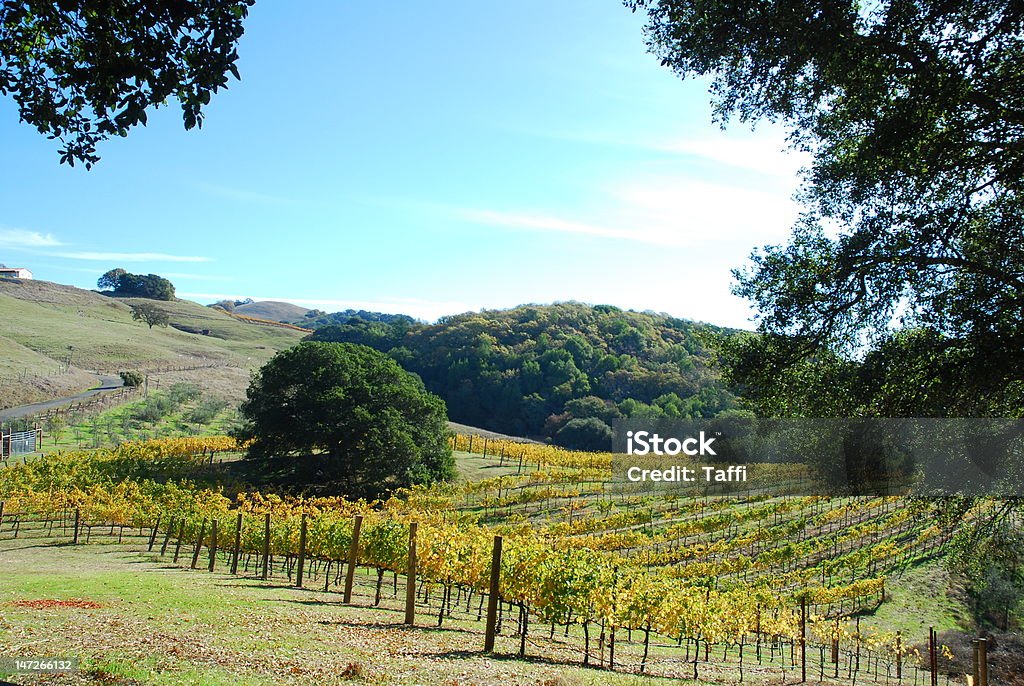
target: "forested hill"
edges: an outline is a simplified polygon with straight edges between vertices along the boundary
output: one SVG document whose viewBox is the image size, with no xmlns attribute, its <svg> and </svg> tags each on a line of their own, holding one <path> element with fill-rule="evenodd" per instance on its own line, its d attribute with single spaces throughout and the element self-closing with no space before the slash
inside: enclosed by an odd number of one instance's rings
<svg viewBox="0 0 1024 686">
<path fill-rule="evenodd" d="M 705 345 L 702 334 L 725 330 L 659 314 L 625 311 L 606 305 L 591 306 L 572 302 L 549 305 L 526 305 L 507 310 L 491 310 L 445 317 L 432 326 L 403 319 L 386 322 L 355 320 L 318 329 L 310 339 L 362 343 L 385 352 L 422 377 L 427 387 L 447 400 L 450 419 L 510 434 L 553 437 L 557 442 L 583 447 L 607 438 L 607 425 L 618 416 L 711 416 L 734 405 L 734 398 L 720 385 L 713 354 Z"/>
</svg>

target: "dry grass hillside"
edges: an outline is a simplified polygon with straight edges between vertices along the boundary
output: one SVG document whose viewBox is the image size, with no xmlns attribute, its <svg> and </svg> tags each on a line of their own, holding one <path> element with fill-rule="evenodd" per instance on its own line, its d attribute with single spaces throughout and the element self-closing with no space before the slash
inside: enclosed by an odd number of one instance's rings
<svg viewBox="0 0 1024 686">
<path fill-rule="evenodd" d="M 298 342 L 304 334 L 283 328 L 244 322 L 219 311 L 183 299 L 170 302 L 149 301 L 169 313 L 171 326 L 148 328 L 146 324 L 132 319 L 131 305 L 140 299 L 110 297 L 94 292 L 50 282 L 30 280 L 0 280 L 0 408 L 67 395 L 96 385 L 95 372 L 115 373 L 128 368 L 155 373 L 170 367 L 195 369 L 154 374 L 159 384 L 191 379 L 212 393 L 233 400 L 242 397 L 251 372 L 277 352 Z M 64 366 L 70 356 L 71 367 Z"/>
<path fill-rule="evenodd" d="M 252 303 L 236 306 L 234 310 L 238 314 L 275 321 L 291 323 L 301 322 L 310 310 L 291 303 L 278 301 L 258 301 Z"/>
</svg>

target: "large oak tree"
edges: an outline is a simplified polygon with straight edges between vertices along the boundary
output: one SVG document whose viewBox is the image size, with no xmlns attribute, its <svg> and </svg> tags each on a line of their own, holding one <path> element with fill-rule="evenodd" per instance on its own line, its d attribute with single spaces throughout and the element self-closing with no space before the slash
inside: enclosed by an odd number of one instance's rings
<svg viewBox="0 0 1024 686">
<path fill-rule="evenodd" d="M 820 412 L 938 416 L 994 414 L 1019 416 L 1024 408 L 1024 12 L 1024 4 L 999 0 L 886 0 L 867 4 L 850 0 L 627 0 L 626 5 L 647 12 L 649 47 L 680 76 L 710 76 L 716 116 L 750 122 L 769 120 L 787 125 L 793 145 L 813 155 L 799 195 L 806 209 L 788 244 L 757 250 L 748 269 L 739 271 L 736 292 L 754 301 L 760 314 L 759 336 L 737 346 L 731 372 L 760 410 L 774 414 Z"/>
<path fill-rule="evenodd" d="M 323 462 L 322 479 L 336 484 L 346 495 L 374 497 L 398 488 L 454 478 L 454 466 L 444 401 L 425 390 L 419 378 L 405 371 L 384 354 L 363 345 L 309 341 L 279 353 L 254 375 L 241 411 L 247 422 L 238 435 L 248 443 L 248 457 L 259 460 L 282 457 Z"/>
</svg>

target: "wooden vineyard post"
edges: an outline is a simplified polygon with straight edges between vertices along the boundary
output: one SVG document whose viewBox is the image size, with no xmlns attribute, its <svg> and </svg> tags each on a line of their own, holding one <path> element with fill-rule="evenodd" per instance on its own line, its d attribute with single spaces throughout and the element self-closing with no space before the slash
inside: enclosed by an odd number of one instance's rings
<svg viewBox="0 0 1024 686">
<path fill-rule="evenodd" d="M 301 518 L 299 548 L 299 553 L 296 574 L 296 587 L 301 588 L 303 584 L 304 567 L 305 563 L 307 531 L 307 513 L 303 512 Z"/>
<path fill-rule="evenodd" d="M 968 683 L 971 686 L 979 686 L 980 682 L 980 646 L 979 639 L 972 639 L 972 681 Z"/>
<path fill-rule="evenodd" d="M 987 652 L 987 638 L 978 638 L 978 645 L 979 673 L 979 686 L 988 686 L 989 682 L 988 675 Z"/>
<path fill-rule="evenodd" d="M 0 501 L 0 526 L 2 526 L 3 516 L 4 511 L 5 501 L 1 500 Z"/>
<path fill-rule="evenodd" d="M 898 681 L 902 681 L 903 646 L 902 643 L 902 632 L 897 630 L 896 635 L 896 675 Z"/>
<path fill-rule="evenodd" d="M 485 639 L 485 652 L 493 652 L 494 648 L 499 598 L 499 586 L 503 538 L 495 535 L 493 545 L 490 581 Z"/>
<path fill-rule="evenodd" d="M 198 560 L 205 535 L 207 520 L 205 517 L 201 524 L 200 530 L 196 542 L 190 566 L 194 570 L 197 566 Z"/>
<path fill-rule="evenodd" d="M 179 524 L 175 550 L 173 557 L 173 563 L 177 564 L 179 557 L 183 538 L 185 529 L 185 518 L 183 517 Z"/>
<path fill-rule="evenodd" d="M 158 513 L 158 516 L 152 530 L 152 532 L 148 542 L 148 551 L 151 552 L 154 546 L 159 526 L 161 522 L 162 513 Z"/>
<path fill-rule="evenodd" d="M 160 556 L 163 557 L 166 553 L 167 546 L 175 528 L 175 518 L 171 517 L 167 527 L 160 551 Z"/>
<path fill-rule="evenodd" d="M 351 603 L 352 592 L 354 581 L 354 572 L 358 561 L 360 533 L 363 519 L 363 515 L 356 515 L 354 519 L 353 530 L 349 552 L 344 591 L 343 601 L 346 605 Z M 412 551 L 413 543 L 410 538 L 410 551 Z"/>
<path fill-rule="evenodd" d="M 840 633 L 839 628 L 839 618 L 837 615 L 836 620 L 836 624 L 835 631 L 832 638 L 831 655 L 831 660 L 834 666 L 834 678 L 838 678 L 839 672 L 839 643 L 840 645 L 839 637 Z"/>
<path fill-rule="evenodd" d="M 269 563 L 270 541 L 270 520 L 271 516 L 269 512 L 265 514 L 264 531 L 264 536 L 262 552 L 263 556 L 262 563 L 262 573 L 261 578 L 266 581 L 269 577 Z"/>
<path fill-rule="evenodd" d="M 415 622 L 416 577 L 416 542 L 417 522 L 410 523 L 406 592 L 405 615 L 405 624 L 412 626 Z"/>
<path fill-rule="evenodd" d="M 80 521 L 80 508 L 76 508 L 75 511 L 74 527 L 73 540 L 73 544 L 77 545 L 79 541 Z"/>
<path fill-rule="evenodd" d="M 806 665 L 806 631 L 807 609 L 807 601 L 805 596 L 801 596 L 801 603 L 800 636 L 801 683 L 807 682 Z"/>
<path fill-rule="evenodd" d="M 214 571 L 215 567 L 218 539 L 218 520 L 213 518 L 211 532 L 211 538 L 209 554 L 208 571 L 212 573 Z"/>
<path fill-rule="evenodd" d="M 231 567 L 231 575 L 237 575 L 238 564 L 240 552 L 240 547 L 241 533 L 243 521 L 243 516 L 241 512 L 238 512 L 236 520 L 236 527 L 235 531 L 234 544 Z"/>
<path fill-rule="evenodd" d="M 929 660 L 930 680 L 931 686 L 938 686 L 937 665 L 937 657 L 936 652 L 937 642 L 936 633 L 934 627 L 929 627 Z"/>
</svg>

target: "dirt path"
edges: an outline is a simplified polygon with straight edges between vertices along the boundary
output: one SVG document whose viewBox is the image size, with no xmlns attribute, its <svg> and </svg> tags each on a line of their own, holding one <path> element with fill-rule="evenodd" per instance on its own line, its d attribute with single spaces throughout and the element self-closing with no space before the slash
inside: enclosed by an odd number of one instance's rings
<svg viewBox="0 0 1024 686">
<path fill-rule="evenodd" d="M 109 390 L 114 390 L 122 387 L 123 383 L 120 377 L 116 375 L 97 374 L 98 386 L 74 395 L 47 401 L 0 410 L 0 420 L 8 420 L 28 416 L 54 408 L 71 404 Z"/>
</svg>

